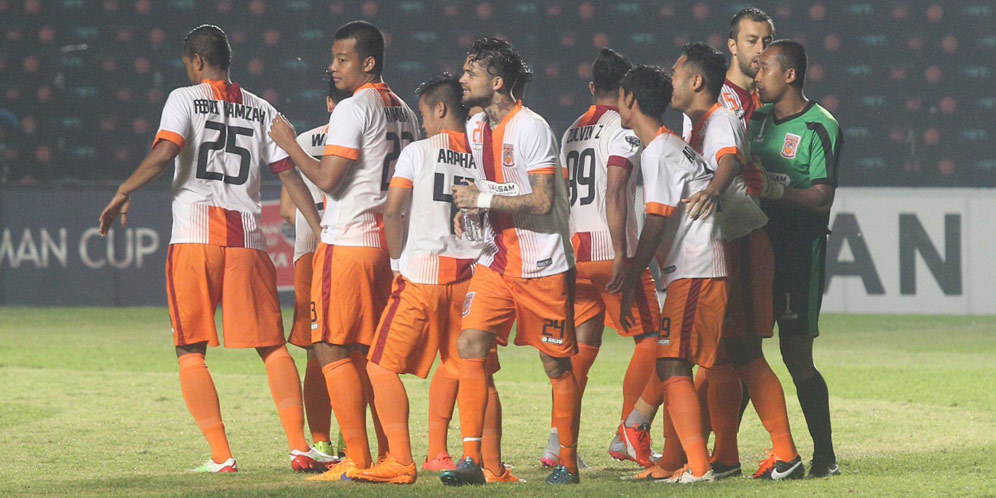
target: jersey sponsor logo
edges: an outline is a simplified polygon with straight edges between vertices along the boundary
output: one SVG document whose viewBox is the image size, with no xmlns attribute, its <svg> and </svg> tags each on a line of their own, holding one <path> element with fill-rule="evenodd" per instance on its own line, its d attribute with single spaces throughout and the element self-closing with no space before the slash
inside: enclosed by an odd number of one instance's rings
<svg viewBox="0 0 996 498">
<path fill-rule="evenodd" d="M 514 164 L 514 150 L 512 144 L 503 144 L 502 161 L 503 166 L 508 167 L 512 167 Z"/>
<path fill-rule="evenodd" d="M 473 300 L 476 294 L 475 292 L 468 292 L 465 297 L 464 303 L 463 303 L 461 315 L 464 317 L 468 316 L 471 310 Z"/>
<path fill-rule="evenodd" d="M 781 156 L 788 159 L 796 158 L 799 144 L 801 140 L 801 136 L 790 133 L 786 133 L 783 145 L 781 149 Z"/>
<path fill-rule="evenodd" d="M 767 175 L 770 181 L 776 182 L 784 186 L 790 186 L 790 177 L 786 174 L 771 172 L 767 172 Z"/>
<path fill-rule="evenodd" d="M 487 180 L 478 180 L 478 186 L 481 191 L 487 193 L 494 195 L 511 196 L 521 195 L 520 194 L 518 185 L 511 183 L 499 183 Z"/>
<path fill-rule="evenodd" d="M 552 263 L 552 258 L 547 258 L 536 262 L 538 270 L 539 269 L 543 269 L 551 265 Z"/>
<path fill-rule="evenodd" d="M 659 332 L 658 345 L 661 346 L 666 346 L 670 345 L 670 328 L 671 322 L 670 318 L 666 317 L 662 317 L 661 324 Z"/>
<path fill-rule="evenodd" d="M 672 273 L 677 270 L 675 265 L 672 265 L 662 269 L 661 272 L 663 274 L 668 274 Z"/>
</svg>

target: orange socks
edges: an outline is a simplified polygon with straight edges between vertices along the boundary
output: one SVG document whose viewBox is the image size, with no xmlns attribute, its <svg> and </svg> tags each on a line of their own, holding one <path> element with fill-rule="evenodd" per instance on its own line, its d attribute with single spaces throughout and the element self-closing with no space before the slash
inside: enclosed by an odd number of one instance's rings
<svg viewBox="0 0 996 498">
<path fill-rule="evenodd" d="M 445 368 L 441 363 L 437 368 L 430 382 L 428 398 L 428 458 L 433 458 L 442 453 L 448 453 L 447 444 L 448 427 L 452 417 L 459 386 L 459 379 L 450 377 L 444 374 Z"/>
<path fill-rule="evenodd" d="M 481 449 L 485 411 L 488 399 L 488 382 L 485 364 L 486 360 L 482 359 L 461 359 L 460 377 L 458 393 L 458 400 L 460 411 L 461 432 L 463 439 L 463 457 L 470 457 L 474 462 L 481 463 L 482 459 Z"/>
<path fill-rule="evenodd" d="M 623 380 L 623 402 L 621 419 L 625 419 L 632 410 L 637 400 L 646 387 L 650 378 L 655 376 L 655 367 L 657 352 L 657 343 L 656 338 L 649 338 L 636 342 L 632 357 Z"/>
<path fill-rule="evenodd" d="M 497 389 L 494 384 L 493 378 L 488 376 L 488 396 L 481 442 L 482 448 L 483 466 L 496 475 L 502 475 L 504 471 L 501 454 L 502 418 L 502 409 Z"/>
<path fill-rule="evenodd" d="M 740 462 L 737 441 L 737 435 L 739 427 L 739 411 L 742 394 L 741 383 L 732 365 L 717 365 L 709 369 L 708 398 L 709 413 L 712 429 L 715 434 L 715 445 L 713 455 L 713 460 L 727 465 L 734 465 Z"/>
<path fill-rule="evenodd" d="M 285 347 L 280 347 L 267 355 L 264 361 L 271 393 L 287 438 L 290 450 L 309 451 L 309 446 L 303 433 L 304 421 L 304 415 L 301 386 L 298 371 L 294 362 Z"/>
<path fill-rule="evenodd" d="M 308 359 L 303 384 L 303 391 L 304 405 L 309 429 L 314 442 L 323 441 L 330 442 L 331 408 L 329 393 L 320 364 L 316 359 Z"/>
<path fill-rule="evenodd" d="M 553 394 L 553 407 L 552 411 L 554 424 L 558 431 L 560 446 L 560 452 L 559 457 L 560 463 L 573 473 L 577 473 L 577 462 L 576 445 L 580 416 L 581 394 L 572 371 L 568 371 L 558 378 L 551 378 Z"/>
<path fill-rule="evenodd" d="M 684 466 L 687 460 L 678 436 L 667 410 L 663 410 L 663 432 L 665 440 L 661 458 L 658 462 L 658 467 L 671 471 L 675 471 Z"/>
<path fill-rule="evenodd" d="M 356 368 L 361 380 L 364 390 L 365 399 L 370 409 L 373 424 L 378 444 L 378 461 L 387 455 L 389 451 L 389 444 L 375 405 L 373 392 L 366 368 L 367 360 L 363 354 L 357 351 L 351 354 L 351 358 Z"/>
<path fill-rule="evenodd" d="M 583 395 L 588 378 L 588 373 L 599 352 L 599 348 L 578 342 L 578 353 L 571 357 L 572 368 L 580 393 Z"/>
<path fill-rule="evenodd" d="M 781 384 L 764 358 L 760 358 L 737 370 L 740 379 L 747 385 L 751 400 L 765 428 L 771 435 L 773 452 L 778 460 L 789 462 L 797 456 L 797 451 L 790 430 L 784 394 Z"/>
<path fill-rule="evenodd" d="M 410 444 L 409 423 L 409 400 L 403 384 L 398 374 L 372 362 L 368 362 L 366 368 L 374 393 L 374 399 L 379 416 L 391 450 L 391 456 L 398 462 L 404 465 L 409 465 L 413 463 Z"/>
<path fill-rule="evenodd" d="M 220 408 L 216 390 L 204 359 L 204 355 L 195 353 L 184 355 L 178 358 L 180 383 L 182 395 L 190 412 L 210 446 L 211 452 L 211 459 L 216 463 L 221 463 L 232 457 L 220 412 Z"/>
<path fill-rule="evenodd" d="M 709 410 L 710 410 L 708 394 L 709 386 L 709 373 L 710 369 L 699 366 L 694 375 L 694 385 L 699 402 L 699 405 L 702 411 L 703 437 L 708 441 L 708 435 L 712 430 Z"/>
<path fill-rule="evenodd" d="M 366 402 L 359 374 L 353 361 L 349 357 L 325 365 L 322 369 L 330 395 L 331 405 L 346 445 L 346 456 L 352 460 L 359 468 L 368 468 L 371 463 L 370 453 L 366 430 Z"/>
<path fill-rule="evenodd" d="M 700 477 L 711 469 L 705 441 L 702 435 L 701 412 L 692 379 L 684 376 L 674 376 L 663 382 L 667 410 L 688 460 L 689 468 L 693 476 Z"/>
</svg>

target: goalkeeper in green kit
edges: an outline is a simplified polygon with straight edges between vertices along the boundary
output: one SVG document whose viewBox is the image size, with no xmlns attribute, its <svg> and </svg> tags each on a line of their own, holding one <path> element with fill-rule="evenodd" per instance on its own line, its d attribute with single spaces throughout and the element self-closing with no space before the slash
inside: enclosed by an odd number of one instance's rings
<svg viewBox="0 0 996 498">
<path fill-rule="evenodd" d="M 843 140 L 838 122 L 826 109 L 805 97 L 803 90 L 807 61 L 804 47 L 795 41 L 781 40 L 772 43 L 759 57 L 759 70 L 755 78 L 760 99 L 765 105 L 754 112 L 750 120 L 751 147 L 759 167 L 749 169 L 746 174 L 754 177 L 752 183 L 760 186 L 763 210 L 769 218 L 768 231 L 774 253 L 775 271 L 773 290 L 774 315 L 778 324 L 780 347 L 783 359 L 792 377 L 809 430 L 814 442 L 814 455 L 810 467 L 810 477 L 823 477 L 840 474 L 832 441 L 827 384 L 813 362 L 813 339 L 819 335 L 818 321 L 825 281 L 825 261 L 829 216 L 838 179 L 839 158 Z"/>
</svg>

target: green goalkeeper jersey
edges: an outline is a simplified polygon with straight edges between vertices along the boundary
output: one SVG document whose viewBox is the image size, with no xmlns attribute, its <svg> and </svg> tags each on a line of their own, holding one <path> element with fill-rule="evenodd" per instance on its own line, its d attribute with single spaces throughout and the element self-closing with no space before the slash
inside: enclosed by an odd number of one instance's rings
<svg viewBox="0 0 996 498">
<path fill-rule="evenodd" d="M 807 189 L 819 183 L 837 187 L 839 160 L 843 139 L 841 129 L 832 114 L 814 101 L 810 101 L 800 113 L 778 119 L 774 118 L 773 104 L 764 105 L 752 114 L 749 126 L 751 137 L 751 150 L 760 157 L 761 163 L 771 178 L 786 186 L 799 189 Z M 829 216 L 785 206 L 781 203 L 764 201 L 761 206 L 769 218 L 769 227 L 777 230 L 815 234 L 826 234 Z"/>
</svg>

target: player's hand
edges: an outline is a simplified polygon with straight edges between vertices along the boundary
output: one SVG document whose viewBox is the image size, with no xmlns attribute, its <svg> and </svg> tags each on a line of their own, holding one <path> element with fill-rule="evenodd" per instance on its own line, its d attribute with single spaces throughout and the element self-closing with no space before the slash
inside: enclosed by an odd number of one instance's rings
<svg viewBox="0 0 996 498">
<path fill-rule="evenodd" d="M 784 186 L 771 178 L 761 164 L 760 159 L 756 154 L 752 154 L 752 161 L 745 166 L 744 173 L 745 181 L 749 195 L 766 199 L 776 200 L 781 198 L 784 193 Z"/>
<path fill-rule="evenodd" d="M 463 218 L 464 214 L 462 210 L 458 210 L 452 221 L 453 223 L 454 234 L 457 238 L 462 239 L 464 233 Z"/>
<path fill-rule="evenodd" d="M 285 150 L 291 147 L 291 144 L 295 143 L 297 135 L 293 126 L 283 114 L 278 114 L 273 120 L 268 134 L 273 141 L 280 147 Z"/>
<path fill-rule="evenodd" d="M 461 209 L 466 209 L 477 208 L 477 198 L 480 191 L 473 183 L 466 183 L 451 186 L 452 187 L 453 197 L 453 201 L 456 206 Z"/>
<path fill-rule="evenodd" d="M 127 227 L 127 215 L 130 205 L 130 198 L 126 195 L 118 191 L 114 195 L 109 203 L 100 214 L 99 219 L 99 232 L 102 236 L 106 236 L 110 227 L 115 219 L 120 215 L 121 217 L 121 227 Z"/>
<path fill-rule="evenodd" d="M 634 296 L 634 287 L 631 285 L 625 287 L 622 292 L 620 315 L 620 325 L 625 329 L 629 329 L 634 323 L 632 312 Z"/>
<path fill-rule="evenodd" d="M 613 261 L 612 270 L 612 276 L 609 282 L 606 286 L 606 290 L 611 293 L 617 293 L 621 290 L 626 274 L 627 264 L 625 258 L 617 256 Z"/>
<path fill-rule="evenodd" d="M 718 193 L 708 187 L 693 194 L 686 199 L 682 199 L 683 203 L 687 204 L 687 214 L 693 220 L 706 219 L 715 211 L 718 200 Z"/>
</svg>

